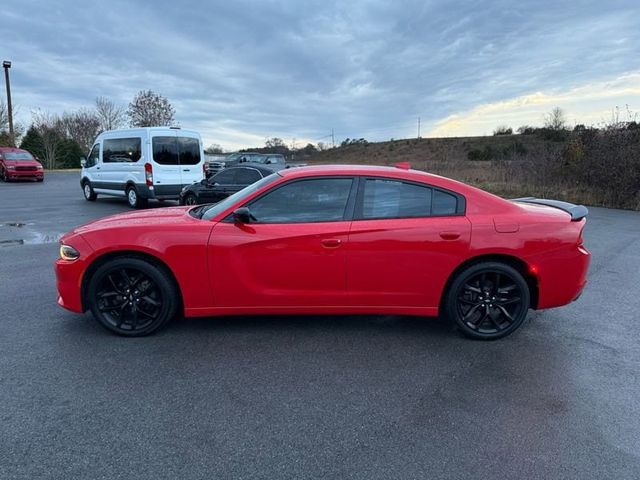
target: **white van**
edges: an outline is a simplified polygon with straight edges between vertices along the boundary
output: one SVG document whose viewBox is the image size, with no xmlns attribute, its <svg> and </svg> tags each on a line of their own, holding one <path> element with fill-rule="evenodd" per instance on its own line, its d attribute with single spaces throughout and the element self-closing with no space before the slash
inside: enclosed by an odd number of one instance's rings
<svg viewBox="0 0 640 480">
<path fill-rule="evenodd" d="M 125 197 L 132 208 L 144 207 L 149 199 L 177 199 L 183 187 L 202 180 L 204 175 L 204 155 L 201 138 L 198 132 L 172 127 L 146 127 L 139 128 L 105 131 L 97 137 L 87 159 L 82 161 L 81 185 L 86 200 L 93 201 L 101 194 L 120 196 Z"/>
</svg>

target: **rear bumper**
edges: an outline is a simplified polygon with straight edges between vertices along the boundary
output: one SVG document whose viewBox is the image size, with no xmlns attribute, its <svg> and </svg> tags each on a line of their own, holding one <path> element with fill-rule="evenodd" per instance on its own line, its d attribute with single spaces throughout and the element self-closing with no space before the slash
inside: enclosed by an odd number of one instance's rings
<svg viewBox="0 0 640 480">
<path fill-rule="evenodd" d="M 538 291 L 539 295 L 537 308 L 542 309 L 562 306 L 577 300 L 581 295 L 588 281 L 588 271 L 591 259 L 591 254 L 585 247 L 576 245 L 570 248 L 559 250 L 538 258 L 528 259 L 529 265 L 537 271 L 536 276 L 538 280 Z"/>
</svg>

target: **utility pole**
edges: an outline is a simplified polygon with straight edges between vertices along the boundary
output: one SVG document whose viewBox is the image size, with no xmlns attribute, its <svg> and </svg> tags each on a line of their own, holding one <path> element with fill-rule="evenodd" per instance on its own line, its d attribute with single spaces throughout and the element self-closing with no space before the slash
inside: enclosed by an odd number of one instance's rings
<svg viewBox="0 0 640 480">
<path fill-rule="evenodd" d="M 335 143 L 334 130 L 332 127 L 331 131 L 332 145 L 333 148 L 335 148 Z"/>
<path fill-rule="evenodd" d="M 422 118 L 418 117 L 417 122 L 417 138 L 420 139 L 420 133 L 421 119 Z"/>
<path fill-rule="evenodd" d="M 8 118 L 9 124 L 10 143 L 15 147 L 15 141 L 13 125 L 12 110 L 11 95 L 9 74 L 9 70 L 11 67 L 11 61 L 5 60 L 3 63 L 3 67 L 5 71 L 5 77 L 7 97 Z"/>
</svg>

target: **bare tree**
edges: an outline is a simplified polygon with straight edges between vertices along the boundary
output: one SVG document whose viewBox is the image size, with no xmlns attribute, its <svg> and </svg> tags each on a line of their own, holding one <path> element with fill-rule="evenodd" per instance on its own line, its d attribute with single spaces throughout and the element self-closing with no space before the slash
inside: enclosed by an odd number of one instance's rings
<svg viewBox="0 0 640 480">
<path fill-rule="evenodd" d="M 210 145 L 204 150 L 205 153 L 210 154 L 220 154 L 224 153 L 224 151 L 221 146 L 221 145 L 214 143 Z"/>
<path fill-rule="evenodd" d="M 563 110 L 558 107 L 554 107 L 551 112 L 545 115 L 544 120 L 544 126 L 549 129 L 558 131 L 562 130 L 566 130 L 566 118 Z"/>
<path fill-rule="evenodd" d="M 100 132 L 120 128 L 126 124 L 126 113 L 125 108 L 117 104 L 108 98 L 100 96 L 95 99 L 95 106 L 96 114 L 100 122 L 100 126 L 99 128 Z"/>
<path fill-rule="evenodd" d="M 130 104 L 127 112 L 130 122 L 130 126 L 135 127 L 160 126 L 169 126 L 174 123 L 175 109 L 165 97 L 150 90 L 138 92 Z"/>
<path fill-rule="evenodd" d="M 62 126 L 67 137 L 73 140 L 79 145 L 83 152 L 87 152 L 101 129 L 101 120 L 94 111 L 83 108 L 75 112 L 69 113 L 65 112 L 61 119 Z"/>
<path fill-rule="evenodd" d="M 47 168 L 56 168 L 56 160 L 62 145 L 63 140 L 65 139 L 64 135 L 65 131 L 63 123 L 61 119 L 58 115 L 50 113 L 46 111 L 37 110 L 32 113 L 33 121 L 33 125 L 42 138 L 42 147 L 44 155 L 44 160 Z"/>
</svg>

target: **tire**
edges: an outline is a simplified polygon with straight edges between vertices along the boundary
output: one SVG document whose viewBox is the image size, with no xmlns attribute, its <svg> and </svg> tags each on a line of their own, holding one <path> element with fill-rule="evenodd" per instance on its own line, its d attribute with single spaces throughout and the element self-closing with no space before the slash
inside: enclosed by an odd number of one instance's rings
<svg viewBox="0 0 640 480">
<path fill-rule="evenodd" d="M 37 179 L 37 182 L 42 183 L 44 180 L 45 179 Z"/>
<path fill-rule="evenodd" d="M 83 183 L 83 192 L 85 200 L 94 202 L 97 198 L 97 194 L 94 191 L 89 181 L 85 180 Z"/>
<path fill-rule="evenodd" d="M 2 175 L 1 177 L 4 182 L 9 182 L 9 179 L 7 175 L 7 171 L 3 169 Z"/>
<path fill-rule="evenodd" d="M 156 331 L 168 323 L 176 314 L 179 303 L 179 293 L 174 281 L 166 269 L 141 258 L 133 257 L 121 257 L 110 261 L 100 266 L 88 280 L 86 300 L 88 306 L 96 320 L 106 329 L 120 335 L 130 337 L 146 336 Z"/>
<path fill-rule="evenodd" d="M 447 318 L 457 326 L 465 336 L 476 339 L 491 340 L 502 338 L 516 331 L 523 323 L 527 315 L 530 302 L 530 294 L 528 284 L 520 273 L 511 266 L 498 262 L 482 262 L 466 268 L 454 278 L 445 296 L 445 311 Z"/>
<path fill-rule="evenodd" d="M 144 199 L 139 196 L 137 190 L 135 186 L 129 185 L 125 191 L 126 195 L 127 201 L 130 207 L 135 209 L 140 208 L 144 208 L 147 204 L 147 199 Z"/>
<path fill-rule="evenodd" d="M 184 198 L 183 204 L 188 206 L 197 205 L 198 203 L 197 197 L 192 193 L 188 193 Z"/>
</svg>

